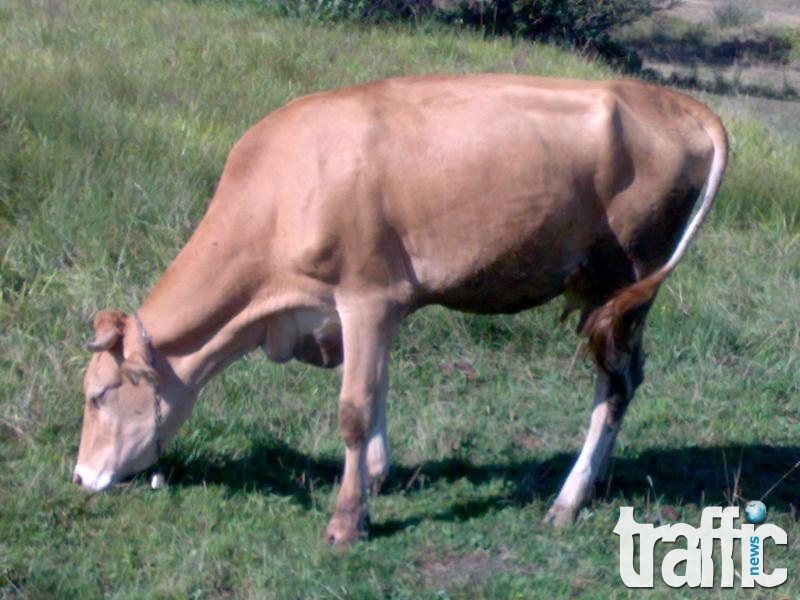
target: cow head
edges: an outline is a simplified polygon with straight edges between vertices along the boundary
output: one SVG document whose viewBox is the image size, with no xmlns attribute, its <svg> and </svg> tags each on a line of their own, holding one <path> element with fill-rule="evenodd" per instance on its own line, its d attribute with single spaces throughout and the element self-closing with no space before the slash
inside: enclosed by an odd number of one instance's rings
<svg viewBox="0 0 800 600">
<path fill-rule="evenodd" d="M 84 381 L 85 408 L 78 458 L 73 480 L 92 492 L 100 491 L 115 482 L 146 468 L 157 460 L 160 435 L 156 405 L 158 375 L 152 365 L 151 349 L 139 322 L 119 311 L 103 310 L 94 319 L 95 340 L 87 346 L 94 353 L 87 369 Z"/>
</svg>

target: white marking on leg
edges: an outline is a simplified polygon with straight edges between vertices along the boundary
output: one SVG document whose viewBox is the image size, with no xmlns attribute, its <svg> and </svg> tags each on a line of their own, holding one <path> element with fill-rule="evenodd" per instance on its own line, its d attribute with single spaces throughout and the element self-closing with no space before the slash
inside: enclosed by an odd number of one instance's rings
<svg viewBox="0 0 800 600">
<path fill-rule="evenodd" d="M 389 464 L 385 423 L 383 429 L 375 433 L 368 442 L 367 455 L 367 473 L 370 481 L 383 478 L 387 474 Z"/>
<path fill-rule="evenodd" d="M 589 496 L 589 491 L 610 452 L 616 436 L 616 430 L 608 425 L 610 408 L 609 403 L 605 401 L 597 404 L 592 411 L 589 429 L 582 450 L 560 492 L 553 505 L 577 510 L 580 506 Z"/>
<path fill-rule="evenodd" d="M 374 409 L 372 432 L 368 441 L 366 462 L 369 485 L 376 494 L 379 487 L 388 471 L 389 462 L 386 413 L 386 399 L 388 384 L 388 379 L 384 387 L 380 390 L 376 399 Z"/>
</svg>

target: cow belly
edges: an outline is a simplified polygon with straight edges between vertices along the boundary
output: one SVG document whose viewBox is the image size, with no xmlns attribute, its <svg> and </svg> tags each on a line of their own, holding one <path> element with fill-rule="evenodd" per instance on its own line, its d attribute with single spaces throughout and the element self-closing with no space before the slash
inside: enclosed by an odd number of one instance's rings
<svg viewBox="0 0 800 600">
<path fill-rule="evenodd" d="M 449 228 L 446 236 L 431 228 L 406 245 L 414 277 L 422 290 L 422 304 L 438 304 L 472 313 L 513 313 L 545 303 L 564 292 L 571 277 L 587 259 L 588 252 L 602 234 L 603 219 L 594 215 L 601 210 L 592 202 L 586 202 L 576 193 L 572 199 L 533 200 L 529 206 L 515 206 L 509 211 L 510 203 L 496 202 L 494 206 L 484 206 L 473 222 Z M 573 219 L 572 215 L 579 213 L 586 215 L 586 219 Z"/>
<path fill-rule="evenodd" d="M 422 299 L 422 304 L 440 304 L 453 309 L 475 313 L 513 313 L 543 304 L 564 292 L 571 274 L 575 271 L 580 261 L 577 257 L 566 260 L 555 266 L 549 261 L 521 260 L 517 253 L 496 262 L 464 278 L 456 284 L 445 289 L 427 292 Z"/>
</svg>

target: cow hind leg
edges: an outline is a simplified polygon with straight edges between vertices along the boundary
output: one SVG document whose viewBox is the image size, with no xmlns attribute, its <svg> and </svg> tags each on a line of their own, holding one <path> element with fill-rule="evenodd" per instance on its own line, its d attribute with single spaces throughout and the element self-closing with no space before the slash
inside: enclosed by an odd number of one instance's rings
<svg viewBox="0 0 800 600">
<path fill-rule="evenodd" d="M 371 495 L 377 495 L 385 478 L 388 473 L 389 463 L 388 444 L 386 418 L 386 394 L 376 398 L 376 402 L 373 432 L 367 444 L 367 483 Z"/>
<path fill-rule="evenodd" d="M 630 326 L 623 330 L 624 334 L 618 337 L 613 356 L 596 356 L 597 370 L 595 393 L 589 427 L 583 447 L 575 463 L 545 519 L 558 527 L 572 523 L 582 505 L 590 499 L 594 482 L 604 473 L 626 410 L 637 388 L 643 380 L 644 355 L 642 348 L 642 337 L 645 316 L 649 308 L 650 302 L 626 316 Z"/>
<path fill-rule="evenodd" d="M 370 474 L 375 475 L 375 464 L 370 463 L 368 447 L 377 448 L 378 443 L 385 452 L 385 443 L 375 441 L 385 435 L 385 398 L 388 387 L 388 365 L 390 345 L 399 321 L 394 311 L 383 305 L 362 306 L 342 310 L 342 325 L 344 352 L 343 374 L 339 405 L 339 428 L 345 444 L 345 463 L 341 486 L 337 497 L 335 509 L 326 531 L 326 542 L 341 546 L 349 545 L 365 535 L 365 523 L 368 515 L 367 502 L 367 487 Z M 373 462 L 381 462 L 373 455 Z"/>
</svg>

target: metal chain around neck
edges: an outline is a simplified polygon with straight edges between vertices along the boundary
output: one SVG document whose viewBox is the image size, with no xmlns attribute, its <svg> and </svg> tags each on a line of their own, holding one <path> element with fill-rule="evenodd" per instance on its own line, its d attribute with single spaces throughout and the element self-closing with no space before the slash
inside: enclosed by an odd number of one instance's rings
<svg viewBox="0 0 800 600">
<path fill-rule="evenodd" d="M 162 398 L 158 390 L 158 386 L 154 384 L 154 418 L 155 432 L 156 458 L 156 465 L 160 461 L 163 455 L 162 428 L 163 419 L 162 414 Z M 148 352 L 152 362 L 153 350 L 150 336 L 145 328 L 138 314 L 134 314 L 134 318 L 140 331 L 140 333 L 147 347 Z"/>
</svg>

